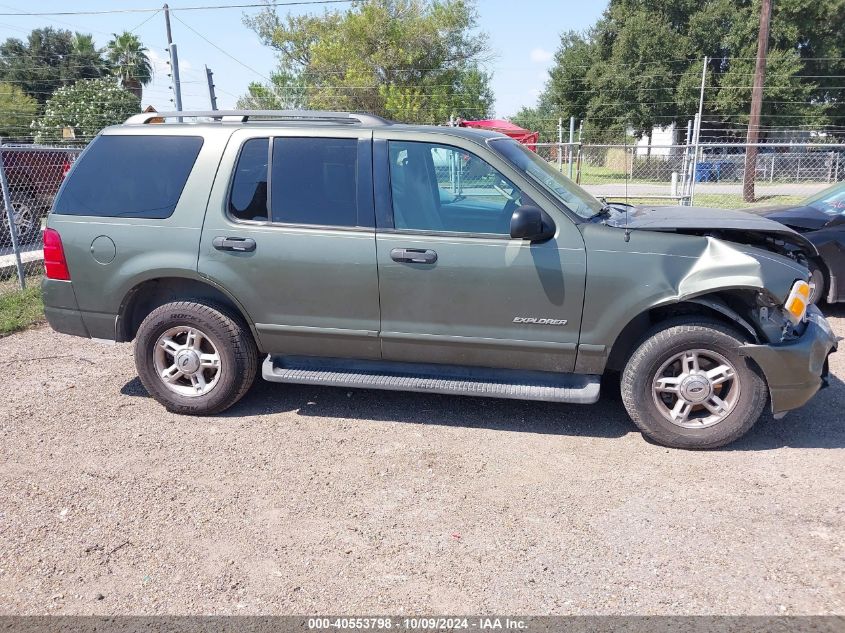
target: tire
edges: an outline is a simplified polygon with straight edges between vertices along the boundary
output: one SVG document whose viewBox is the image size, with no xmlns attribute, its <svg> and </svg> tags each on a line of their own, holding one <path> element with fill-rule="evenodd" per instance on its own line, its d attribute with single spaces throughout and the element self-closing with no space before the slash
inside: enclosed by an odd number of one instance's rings
<svg viewBox="0 0 845 633">
<path fill-rule="evenodd" d="M 15 214 L 18 243 L 21 247 L 35 242 L 40 233 L 42 214 L 35 197 L 24 192 L 12 192 L 11 197 Z M 11 246 L 12 242 L 8 224 L 7 214 L 4 207 L 0 213 L 0 247 Z"/>
<path fill-rule="evenodd" d="M 257 373 L 258 352 L 249 328 L 238 318 L 219 306 L 189 301 L 181 301 L 166 304 L 152 311 L 140 325 L 135 342 L 135 361 L 140 380 L 151 396 L 171 412 L 190 415 L 209 415 L 221 412 L 235 404 L 249 389 Z"/>
<path fill-rule="evenodd" d="M 810 275 L 810 279 L 812 286 L 811 294 L 809 300 L 813 304 L 818 304 L 824 301 L 827 291 L 827 278 L 823 267 L 818 261 L 810 260 L 809 265 Z"/>
<path fill-rule="evenodd" d="M 760 416 L 768 398 L 767 386 L 761 374 L 749 360 L 738 353 L 738 349 L 744 342 L 742 335 L 721 323 L 698 316 L 686 316 L 664 323 L 650 332 L 629 359 L 622 377 L 621 388 L 623 402 L 631 418 L 642 433 L 655 442 L 665 446 L 684 449 L 710 449 L 727 445 L 747 433 Z"/>
</svg>

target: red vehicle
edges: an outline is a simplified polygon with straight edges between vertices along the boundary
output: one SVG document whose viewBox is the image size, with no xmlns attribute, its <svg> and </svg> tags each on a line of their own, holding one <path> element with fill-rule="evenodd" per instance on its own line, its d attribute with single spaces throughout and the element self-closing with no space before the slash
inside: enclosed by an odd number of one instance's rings
<svg viewBox="0 0 845 633">
<path fill-rule="evenodd" d="M 0 149 L 10 192 L 19 244 L 28 244 L 39 240 L 42 220 L 46 215 L 65 176 L 79 153 L 77 149 L 44 148 L 33 146 L 23 145 L 19 146 L 4 146 Z M 0 206 L 0 247 L 12 245 L 5 205 Z"/>
<path fill-rule="evenodd" d="M 485 129 L 500 132 L 516 140 L 526 146 L 533 151 L 536 151 L 536 145 L 539 140 L 539 132 L 532 132 L 506 120 L 497 119 L 473 120 L 475 121 L 459 119 L 458 126 Z"/>
</svg>

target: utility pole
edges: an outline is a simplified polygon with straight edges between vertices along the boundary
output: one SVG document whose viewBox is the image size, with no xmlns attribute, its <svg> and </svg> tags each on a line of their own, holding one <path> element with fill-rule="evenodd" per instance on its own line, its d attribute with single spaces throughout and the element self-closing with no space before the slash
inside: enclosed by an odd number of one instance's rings
<svg viewBox="0 0 845 633">
<path fill-rule="evenodd" d="M 215 92 L 214 88 L 215 88 L 213 81 L 213 72 L 205 65 L 205 73 L 206 73 L 211 109 L 216 112 L 217 108 L 217 101 Z"/>
<path fill-rule="evenodd" d="M 699 107 L 696 117 L 694 129 L 694 151 L 692 159 L 692 170 L 688 205 L 693 204 L 697 171 L 700 142 L 700 136 L 703 117 L 704 91 L 705 92 L 708 57 L 704 55 L 701 81 Z"/>
<path fill-rule="evenodd" d="M 163 9 L 165 18 L 166 30 L 171 66 L 172 87 L 174 94 L 175 111 L 182 111 L 181 88 L 179 71 L 178 54 L 176 45 L 172 42 L 172 36 L 169 9 L 168 4 L 164 4 Z"/>
<path fill-rule="evenodd" d="M 773 0 L 762 0 L 758 38 L 758 45 L 747 134 L 747 142 L 743 183 L 743 200 L 748 203 L 755 201 L 755 186 L 757 149 L 756 145 L 759 141 L 759 133 L 768 44 L 771 13 Z"/>
</svg>

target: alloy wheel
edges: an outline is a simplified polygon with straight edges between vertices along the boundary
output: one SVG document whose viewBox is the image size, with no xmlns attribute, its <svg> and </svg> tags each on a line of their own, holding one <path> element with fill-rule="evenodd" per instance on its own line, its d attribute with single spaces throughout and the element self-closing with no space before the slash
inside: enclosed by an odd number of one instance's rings
<svg viewBox="0 0 845 633">
<path fill-rule="evenodd" d="M 733 364 L 720 354 L 711 350 L 693 349 L 673 355 L 659 369 L 652 382 L 653 399 L 661 415 L 673 424 L 688 429 L 698 429 L 710 427 L 724 420 L 736 407 L 740 393 L 740 383 L 737 371 Z"/>
<path fill-rule="evenodd" d="M 205 395 L 215 387 L 220 377 L 221 360 L 217 348 L 208 336 L 197 328 L 190 326 L 177 326 L 167 330 L 159 336 L 153 351 L 154 367 L 160 379 L 167 388 L 181 395 L 190 397 Z"/>
</svg>

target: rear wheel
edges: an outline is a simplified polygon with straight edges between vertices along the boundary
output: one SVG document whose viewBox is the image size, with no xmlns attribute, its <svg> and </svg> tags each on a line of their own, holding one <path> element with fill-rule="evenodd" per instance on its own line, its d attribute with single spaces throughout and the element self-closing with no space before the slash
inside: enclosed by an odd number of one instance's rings
<svg viewBox="0 0 845 633">
<path fill-rule="evenodd" d="M 183 414 L 202 415 L 220 412 L 235 404 L 248 390 L 256 376 L 258 363 L 257 350 L 249 329 L 237 318 L 217 306 L 185 301 L 166 304 L 151 312 L 139 327 L 135 348 L 135 358 L 138 374 L 147 391 L 170 411 Z"/>
<path fill-rule="evenodd" d="M 633 421 L 644 434 L 658 443 L 676 448 L 701 449 L 723 446 L 739 438 L 749 430 L 760 416 L 767 399 L 766 383 L 756 369 L 737 350 L 744 343 L 738 334 L 720 323 L 693 316 L 677 319 L 652 332 L 630 358 L 623 374 L 621 389 L 624 404 Z"/>
</svg>

